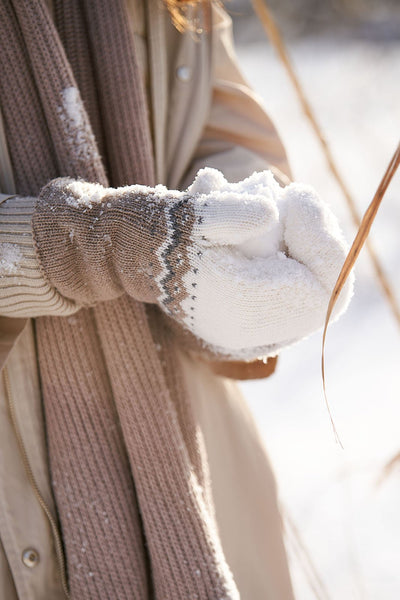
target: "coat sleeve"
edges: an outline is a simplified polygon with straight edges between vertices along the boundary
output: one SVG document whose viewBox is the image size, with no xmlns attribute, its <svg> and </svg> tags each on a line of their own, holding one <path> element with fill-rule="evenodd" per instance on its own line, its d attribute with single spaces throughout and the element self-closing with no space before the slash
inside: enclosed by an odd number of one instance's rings
<svg viewBox="0 0 400 600">
<path fill-rule="evenodd" d="M 36 200 L 28 197 L 24 198 L 14 196 L 15 186 L 2 115 L 0 110 L 0 368 L 2 356 L 7 354 L 6 350 L 10 344 L 5 342 L 10 339 L 10 331 L 17 328 L 17 318 L 21 319 L 45 315 L 60 316 L 67 316 L 77 311 L 79 307 L 72 301 L 64 298 L 50 285 L 41 269 L 34 245 L 31 222 Z M 11 325 L 2 317 L 10 317 L 14 320 Z"/>
<path fill-rule="evenodd" d="M 286 185 L 291 178 L 290 168 L 285 150 L 276 128 L 267 114 L 260 98 L 251 88 L 241 72 L 234 49 L 231 19 L 223 9 L 217 5 L 213 8 L 212 47 L 212 64 L 213 82 L 212 99 L 209 115 L 190 167 L 181 186 L 183 188 L 190 184 L 198 170 L 206 165 L 221 170 L 229 181 L 239 181 L 256 171 L 271 169 L 281 184 Z"/>
</svg>

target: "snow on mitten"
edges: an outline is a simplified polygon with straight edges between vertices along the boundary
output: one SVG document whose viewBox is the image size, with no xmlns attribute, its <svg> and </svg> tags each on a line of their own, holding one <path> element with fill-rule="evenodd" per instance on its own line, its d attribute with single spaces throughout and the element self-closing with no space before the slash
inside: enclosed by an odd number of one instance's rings
<svg viewBox="0 0 400 600">
<path fill-rule="evenodd" d="M 265 231 L 238 245 L 229 247 L 210 247 L 204 254 L 202 260 L 202 277 L 198 283 L 198 300 L 193 324 L 196 335 L 207 342 L 214 352 L 232 358 L 251 359 L 257 357 L 275 355 L 280 349 L 309 335 L 323 326 L 330 296 L 348 250 L 336 218 L 326 203 L 322 202 L 313 188 L 304 184 L 294 183 L 283 189 L 278 186 L 269 171 L 255 174 L 237 184 L 226 183 L 221 189 L 244 193 L 253 192 L 271 194 L 280 218 Z M 335 307 L 333 318 L 338 318 L 348 306 L 353 291 L 353 277 L 351 275 Z M 219 345 L 223 328 L 224 346 Z"/>
<path fill-rule="evenodd" d="M 227 183 L 220 172 L 208 168 L 187 192 L 171 190 L 159 185 L 154 188 L 138 185 L 123 187 L 116 189 L 69 178 L 54 179 L 43 188 L 37 202 L 32 222 L 37 254 L 47 278 L 60 293 L 86 307 L 103 300 L 109 300 L 127 292 L 137 300 L 159 304 L 163 311 L 191 329 L 196 319 L 197 281 L 203 276 L 202 255 L 210 248 L 232 248 L 266 232 L 278 223 L 276 203 L 272 195 L 258 187 L 246 192 L 223 189 Z"/>
<path fill-rule="evenodd" d="M 221 173 L 212 169 L 203 169 L 186 192 L 171 191 L 162 186 L 151 188 L 136 186 L 114 189 L 69 179 L 54 180 L 42 190 L 33 220 L 37 251 L 47 277 L 60 293 L 84 305 L 116 297 L 125 291 L 138 300 L 155 303 L 177 323 L 196 338 L 214 355 L 230 359 L 247 359 L 274 354 L 282 347 L 307 335 L 322 326 L 331 289 L 346 254 L 346 248 L 333 215 L 310 188 L 293 184 L 283 191 L 268 172 L 257 173 L 241 182 L 230 185 Z M 339 310 L 343 310 L 349 295 L 348 291 Z"/>
</svg>

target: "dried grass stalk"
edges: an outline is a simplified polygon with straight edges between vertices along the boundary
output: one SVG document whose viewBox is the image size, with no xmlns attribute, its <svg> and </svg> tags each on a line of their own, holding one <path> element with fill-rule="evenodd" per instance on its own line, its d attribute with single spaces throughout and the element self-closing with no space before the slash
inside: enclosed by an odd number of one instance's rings
<svg viewBox="0 0 400 600">
<path fill-rule="evenodd" d="M 324 329 L 322 349 L 322 372 L 324 395 L 328 411 L 336 439 L 340 443 L 339 438 L 331 414 L 326 393 L 324 359 L 324 352 L 327 327 L 334 306 L 351 270 L 355 263 L 363 245 L 366 244 L 375 273 L 386 299 L 399 326 L 400 326 L 400 310 L 391 286 L 368 239 L 369 232 L 380 204 L 388 186 L 399 164 L 400 144 L 371 203 L 362 220 L 359 219 L 354 201 L 343 179 L 335 162 L 329 146 L 323 134 L 308 100 L 300 83 L 290 59 L 281 34 L 265 0 L 251 0 L 255 12 L 260 20 L 286 71 L 297 93 L 302 108 L 319 140 L 331 172 L 336 180 L 346 199 L 352 218 L 358 230 L 356 237 L 331 296 Z"/>
<path fill-rule="evenodd" d="M 272 14 L 268 8 L 265 0 L 251 0 L 255 11 L 261 22 L 269 38 L 285 68 L 289 78 L 294 86 L 304 113 L 308 119 L 311 126 L 318 139 L 326 159 L 330 170 L 345 198 L 355 226 L 359 228 L 361 222 L 352 196 L 340 172 L 326 139 L 325 139 L 310 103 L 303 89 L 290 59 L 281 34 Z M 381 265 L 377 255 L 370 240 L 366 240 L 366 244 L 368 253 L 379 284 L 395 318 L 400 328 L 400 308 L 396 300 L 394 292 L 390 283 Z"/>
<path fill-rule="evenodd" d="M 327 330 L 334 306 L 359 255 L 366 241 L 382 200 L 391 181 L 400 163 L 400 144 L 399 144 L 383 177 L 372 201 L 366 211 L 352 245 L 341 270 L 331 295 L 326 315 L 322 341 L 322 353 L 321 360 L 322 376 L 324 395 L 326 404 L 332 425 L 337 441 L 340 442 L 331 414 L 327 398 L 325 375 L 325 346 Z"/>
</svg>

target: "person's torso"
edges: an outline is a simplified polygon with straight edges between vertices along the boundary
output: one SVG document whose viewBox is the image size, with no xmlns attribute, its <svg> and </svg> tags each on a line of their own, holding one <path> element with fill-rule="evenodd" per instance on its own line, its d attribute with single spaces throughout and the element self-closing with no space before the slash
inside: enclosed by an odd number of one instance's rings
<svg viewBox="0 0 400 600">
<path fill-rule="evenodd" d="M 7 391 L 4 376 L 0 381 L 0 434 L 1 443 L 0 466 L 0 597 L 6 600 L 55 600 L 64 598 L 51 529 L 28 480 L 9 412 L 10 400 L 15 405 L 18 425 L 35 478 L 51 512 L 55 514 L 48 468 L 33 324 L 28 322 L 22 334 L 16 328 L 6 335 L 8 319 L 2 318 L 3 326 L 0 336 L 7 341 L 3 348 L 3 359 L 7 353 L 7 372 L 11 388 Z M 211 68 L 209 36 L 180 35 L 174 28 L 165 9 L 159 0 L 127 0 L 128 17 L 134 38 L 139 69 L 145 86 L 155 154 L 157 183 L 162 183 L 177 188 L 187 169 L 203 128 L 211 99 Z M 7 140 L 0 137 L 0 154 L 5 159 L 0 161 L 3 171 L 0 182 L 12 177 L 12 172 L 7 173 Z M 52 0 L 46 0 L 52 15 Z M 16 342 L 10 352 L 13 334 Z"/>
</svg>

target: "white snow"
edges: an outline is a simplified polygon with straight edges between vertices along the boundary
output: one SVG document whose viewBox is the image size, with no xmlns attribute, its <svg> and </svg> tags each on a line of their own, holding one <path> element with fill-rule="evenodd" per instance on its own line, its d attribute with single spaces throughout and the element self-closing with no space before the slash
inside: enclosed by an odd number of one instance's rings
<svg viewBox="0 0 400 600">
<path fill-rule="evenodd" d="M 332 600 L 397 600 L 400 596 L 399 560 L 400 556 L 400 468 L 378 486 L 384 465 L 400 450 L 400 344 L 399 329 L 377 285 L 364 251 L 356 268 L 356 291 L 348 312 L 328 331 L 326 364 L 328 396 L 344 450 L 335 443 L 323 399 L 320 368 L 322 338 L 319 334 L 281 353 L 276 375 L 266 381 L 244 383 L 242 387 L 259 424 L 276 471 L 284 507 L 296 524 Z M 337 160 L 361 212 L 365 211 L 399 140 L 400 106 L 400 79 L 396 76 L 400 59 L 400 44 L 376 44 L 353 40 L 313 38 L 294 43 L 289 49 Z M 239 59 L 250 82 L 261 95 L 284 140 L 296 178 L 311 183 L 331 205 L 352 240 L 354 232 L 344 200 L 328 171 L 322 154 L 302 113 L 281 65 L 266 43 L 238 46 Z M 371 236 L 400 302 L 399 260 L 400 178 L 397 174 L 384 200 Z M 297 600 L 309 600 L 315 597 L 294 554 L 292 545 L 288 543 Z"/>
<path fill-rule="evenodd" d="M 71 192 L 71 195 L 66 197 L 66 203 L 71 206 L 78 208 L 85 207 L 91 209 L 94 204 L 99 204 L 106 195 L 110 193 L 110 190 L 99 184 L 94 184 L 79 180 L 69 183 L 65 188 L 65 192 Z"/>
<path fill-rule="evenodd" d="M 72 151 L 78 159 L 85 160 L 99 160 L 99 156 L 96 149 L 95 139 L 78 89 L 73 86 L 70 86 L 61 91 L 61 104 L 58 108 L 58 112 L 59 118 L 67 134 L 66 138 Z"/>
<path fill-rule="evenodd" d="M 104 187 L 100 184 L 87 182 L 83 180 L 73 180 L 66 185 L 62 179 L 53 185 L 58 185 L 61 192 L 65 194 L 65 202 L 69 205 L 75 208 L 92 209 L 94 205 L 102 204 L 105 198 L 120 197 L 124 194 L 148 195 L 147 202 L 149 207 L 152 203 L 161 201 L 166 198 L 170 200 L 178 199 L 184 196 L 184 192 L 176 190 L 169 190 L 164 186 L 158 185 L 153 188 L 139 184 L 128 186 L 123 186 L 116 188 L 108 188 Z M 108 208 L 112 208 L 112 202 L 108 201 L 104 204 Z M 102 215 L 104 211 L 100 211 L 100 216 Z"/>
<path fill-rule="evenodd" d="M 65 88 L 62 93 L 63 105 L 66 113 L 69 119 L 72 126 L 78 129 L 84 126 L 84 117 L 82 109 L 82 104 L 79 92 L 77 88 L 70 86 L 72 87 Z"/>
<path fill-rule="evenodd" d="M 215 225 L 221 232 L 221 236 L 226 235 L 223 230 L 230 227 L 228 209 L 226 213 L 227 222 L 221 222 L 218 206 L 212 206 L 223 202 L 227 206 L 237 203 L 242 205 L 247 205 L 247 219 L 252 218 L 252 207 L 256 211 L 261 203 L 270 209 L 265 211 L 264 219 L 255 219 L 257 225 L 262 227 L 263 231 L 255 234 L 250 227 L 248 239 L 235 246 L 248 258 L 259 257 L 265 258 L 274 254 L 283 249 L 283 229 L 279 217 L 279 204 L 282 194 L 282 190 L 270 171 L 255 172 L 247 178 L 236 183 L 229 183 L 220 171 L 210 168 L 203 168 L 198 173 L 193 183 L 188 189 L 188 193 L 195 197 L 199 206 L 199 215 L 204 213 L 203 220 L 209 222 L 215 212 Z M 202 205 L 206 205 L 207 211 Z"/>
<path fill-rule="evenodd" d="M 12 275 L 18 273 L 18 268 L 23 258 L 23 255 L 19 246 L 9 243 L 0 243 L 0 275 Z"/>
</svg>

